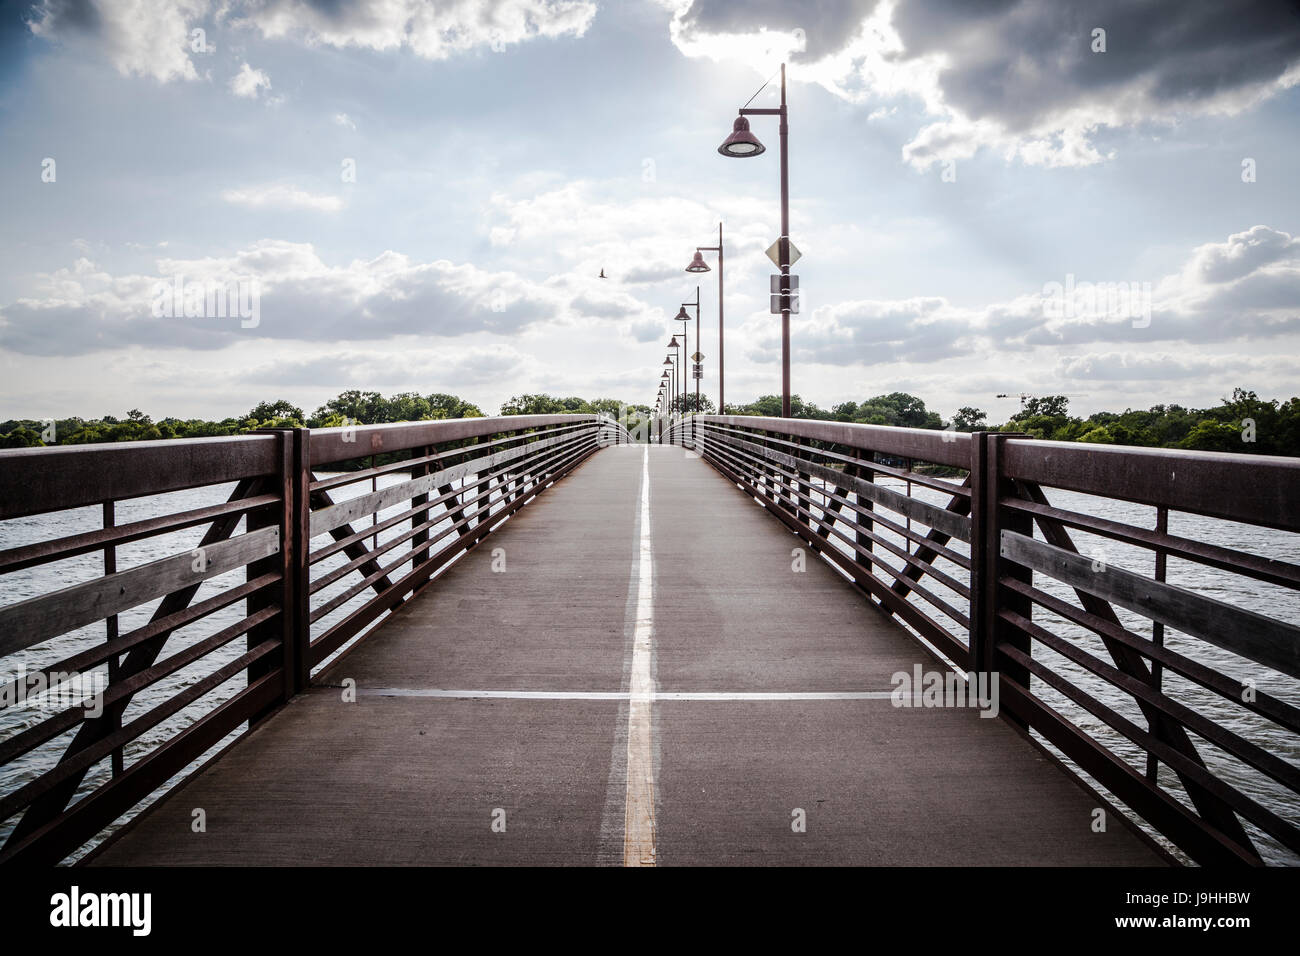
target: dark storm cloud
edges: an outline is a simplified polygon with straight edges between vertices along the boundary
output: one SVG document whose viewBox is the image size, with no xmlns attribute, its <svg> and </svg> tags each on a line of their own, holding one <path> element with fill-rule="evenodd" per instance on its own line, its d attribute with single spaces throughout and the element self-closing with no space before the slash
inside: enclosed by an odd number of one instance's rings
<svg viewBox="0 0 1300 956">
<path fill-rule="evenodd" d="M 1275 0 L 1144 0 L 991 0 L 899 0 L 891 20 L 905 48 L 898 61 L 943 53 L 948 63 L 939 80 L 946 103 L 972 119 L 993 119 L 1014 133 L 1042 125 L 1059 112 L 1140 89 L 1151 112 L 1173 111 L 1275 80 L 1300 60 L 1300 4 Z M 679 21 L 686 33 L 747 33 L 764 26 L 783 32 L 802 27 L 807 37 L 807 51 L 793 60 L 818 60 L 845 49 L 877 5 L 869 0 L 805 3 L 782 0 L 696 0 Z M 1099 27 L 1106 31 L 1106 53 L 1092 53 L 1092 30 Z"/>
<path fill-rule="evenodd" d="M 1178 0 L 1010 3 L 972 4 L 946 0 L 903 0 L 892 19 L 910 57 L 939 51 L 948 55 L 951 65 L 940 78 L 947 102 L 973 118 L 995 118 L 1014 132 L 1037 125 L 1079 100 L 1104 98 L 1139 83 L 1144 86 L 1153 107 L 1174 109 L 1277 78 L 1300 58 L 1300 19 L 1295 5 L 1267 0 L 1243 0 L 1231 3 Z M 1106 52 L 1092 53 L 1092 30 L 1105 29 Z"/>
</svg>

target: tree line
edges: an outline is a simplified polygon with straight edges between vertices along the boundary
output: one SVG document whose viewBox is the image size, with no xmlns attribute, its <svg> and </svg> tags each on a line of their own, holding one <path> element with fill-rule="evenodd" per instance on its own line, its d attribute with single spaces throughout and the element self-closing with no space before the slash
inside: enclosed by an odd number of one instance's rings
<svg viewBox="0 0 1300 956">
<path fill-rule="evenodd" d="M 1021 409 L 1005 422 L 993 425 L 984 410 L 968 406 L 960 408 L 948 421 L 926 407 L 922 399 L 902 391 L 876 396 L 859 403 L 848 401 L 824 410 L 794 394 L 791 398 L 791 417 L 894 426 L 965 431 L 993 430 L 1024 433 L 1041 439 L 1136 446 L 1300 456 L 1300 397 L 1284 401 L 1262 399 L 1253 391 L 1236 387 L 1230 397 L 1209 408 L 1190 408 L 1175 404 L 1157 404 L 1146 410 L 1127 408 L 1122 412 L 1103 411 L 1084 417 L 1070 415 L 1068 396 L 1052 395 L 1027 398 Z M 727 405 L 726 414 L 780 417 L 780 396 L 768 395 L 746 405 Z"/>
<path fill-rule="evenodd" d="M 947 422 L 919 397 L 901 391 L 878 395 L 860 402 L 846 401 L 824 409 L 793 394 L 790 413 L 796 418 L 932 429 L 1016 431 L 1049 440 L 1300 456 L 1300 398 L 1263 400 L 1254 391 L 1238 388 L 1218 405 L 1199 409 L 1163 403 L 1144 410 L 1100 411 L 1085 418 L 1069 414 L 1069 399 L 1061 394 L 1027 398 L 1020 411 L 1001 424 L 990 424 L 986 411 L 963 406 Z M 452 394 L 405 392 L 386 397 L 375 391 L 347 390 L 308 414 L 285 400 L 258 403 L 246 415 L 218 420 L 167 418 L 156 421 L 134 408 L 122 420 L 109 414 L 96 419 L 14 420 L 0 422 L 0 448 L 235 435 L 272 427 L 319 427 L 481 417 L 485 414 L 475 405 Z M 579 414 L 623 415 L 627 427 L 634 431 L 653 416 L 651 408 L 608 398 L 557 397 L 542 393 L 513 396 L 500 407 L 500 415 Z M 781 397 L 767 394 L 747 404 L 727 404 L 726 415 L 780 417 Z M 717 409 L 711 400 L 701 395 L 698 411 L 711 415 Z M 682 408 L 689 413 L 697 410 L 694 395 L 687 395 Z"/>
</svg>

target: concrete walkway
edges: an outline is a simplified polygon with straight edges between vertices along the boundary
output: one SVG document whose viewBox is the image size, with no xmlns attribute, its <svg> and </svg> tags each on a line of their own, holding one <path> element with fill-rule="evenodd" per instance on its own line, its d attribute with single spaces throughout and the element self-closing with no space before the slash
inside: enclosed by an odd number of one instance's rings
<svg viewBox="0 0 1300 956">
<path fill-rule="evenodd" d="M 803 574 L 791 570 L 799 539 L 706 464 L 673 447 L 618 446 L 603 451 L 528 506 L 321 676 L 314 688 L 279 711 L 202 772 L 138 818 L 96 855 L 95 864 L 870 864 L 969 865 L 1160 864 L 1161 858 L 1113 816 L 1104 834 L 1091 831 L 1097 801 L 1002 720 L 980 718 L 974 709 L 893 707 L 889 699 L 894 672 L 939 666 L 913 639 L 810 553 Z M 349 704 L 336 686 L 355 679 L 358 698 Z M 205 810 L 206 833 L 191 832 L 193 809 Z"/>
</svg>

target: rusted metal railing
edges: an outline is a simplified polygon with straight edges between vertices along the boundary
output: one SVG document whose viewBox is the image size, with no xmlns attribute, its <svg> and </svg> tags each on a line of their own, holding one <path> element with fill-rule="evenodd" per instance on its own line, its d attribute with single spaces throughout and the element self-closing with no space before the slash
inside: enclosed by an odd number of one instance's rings
<svg viewBox="0 0 1300 956">
<path fill-rule="evenodd" d="M 1300 547 L 1288 534 L 1300 533 L 1300 459 L 1047 442 L 1008 433 L 959 433 L 786 419 L 701 416 L 668 425 L 663 441 L 683 443 L 763 504 L 858 586 L 883 611 L 898 619 L 962 671 L 998 675 L 1003 715 L 1123 804 L 1193 862 L 1259 864 L 1261 844 L 1300 853 L 1300 770 L 1296 765 L 1300 727 L 1300 563 L 1268 552 L 1280 546 Z M 1168 580 L 1171 560 L 1181 569 L 1178 584 Z M 1107 542 L 1123 550 L 1113 561 L 1106 553 Z M 1243 600 L 1224 601 L 1236 586 Z"/>
<path fill-rule="evenodd" d="M 238 437 L 0 451 L 0 581 L 8 585 L 0 613 L 0 760 L 8 781 L 0 795 L 0 862 L 54 862 L 64 859 L 200 758 L 307 687 L 312 675 L 513 513 L 603 445 L 629 441 L 621 424 L 597 416 L 561 415 L 455 420 L 347 428 L 281 430 Z"/>
</svg>

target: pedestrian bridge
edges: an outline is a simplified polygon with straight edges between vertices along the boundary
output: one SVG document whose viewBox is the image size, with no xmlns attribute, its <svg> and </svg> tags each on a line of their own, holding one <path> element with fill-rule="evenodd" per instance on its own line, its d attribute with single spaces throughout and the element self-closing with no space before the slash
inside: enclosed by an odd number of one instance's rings
<svg viewBox="0 0 1300 956">
<path fill-rule="evenodd" d="M 9 665 L 0 758 L 1 861 L 9 865 L 77 860 L 99 865 L 452 864 L 1127 865 L 1284 862 L 1299 849 L 1300 644 L 1290 605 L 1225 600 L 1220 584 L 1190 588 L 1175 569 L 1192 566 L 1294 599 L 1300 565 L 1242 547 L 1243 527 L 1279 537 L 1300 530 L 1300 460 L 1057 444 L 1001 433 L 960 434 L 780 419 L 713 417 L 657 424 L 647 445 L 611 419 L 540 416 L 272 432 L 237 438 L 0 452 L 0 573 L 18 583 L 16 599 L 0 606 L 0 650 Z M 74 673 L 107 675 L 96 697 L 52 703 Z M 1189 536 L 1183 516 L 1216 530 L 1217 541 Z"/>
</svg>

